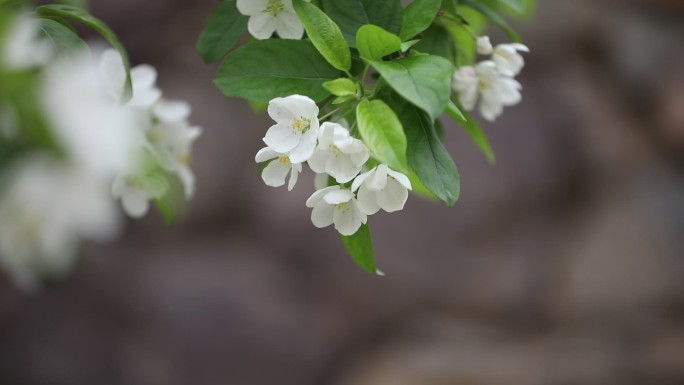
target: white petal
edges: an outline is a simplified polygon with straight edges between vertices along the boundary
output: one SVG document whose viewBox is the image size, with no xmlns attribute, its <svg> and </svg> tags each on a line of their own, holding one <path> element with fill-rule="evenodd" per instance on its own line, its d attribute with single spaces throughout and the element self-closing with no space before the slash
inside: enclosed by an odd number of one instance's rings
<svg viewBox="0 0 684 385">
<path fill-rule="evenodd" d="M 525 45 L 520 43 L 512 43 L 510 44 L 515 50 L 525 52 L 530 52 L 529 48 Z"/>
<path fill-rule="evenodd" d="M 269 0 L 237 0 L 237 8 L 240 13 L 248 16 L 255 15 L 261 13 L 266 9 Z"/>
<path fill-rule="evenodd" d="M 492 83 L 493 91 L 498 97 L 500 102 L 505 106 L 511 106 L 517 104 L 521 101 L 521 95 L 520 90 L 521 86 L 519 82 L 511 78 L 502 78 L 493 84 Z"/>
<path fill-rule="evenodd" d="M 311 219 L 313 224 L 318 228 L 323 228 L 328 226 L 332 224 L 334 220 L 334 212 L 335 206 L 323 203 L 314 206 L 311 214 Z"/>
<path fill-rule="evenodd" d="M 387 184 L 385 188 L 377 193 L 377 200 L 380 207 L 387 212 L 394 212 L 403 209 L 403 208 L 408 196 L 408 190 L 394 179 L 390 178 L 387 182 Z"/>
<path fill-rule="evenodd" d="M 342 155 L 329 157 L 326 163 L 325 171 L 330 175 L 335 178 L 338 183 L 346 183 L 353 179 L 360 171 L 361 167 L 354 164 L 349 156 L 344 154 Z"/>
<path fill-rule="evenodd" d="M 267 110 L 270 117 L 277 122 L 287 125 L 291 124 L 294 117 L 298 117 L 293 110 L 297 108 L 296 107 L 299 102 L 297 98 L 293 98 L 293 96 L 286 97 L 281 97 L 272 99 L 269 103 Z"/>
<path fill-rule="evenodd" d="M 496 96 L 492 96 L 487 94 L 488 93 L 483 93 L 483 97 L 479 109 L 480 113 L 486 120 L 491 121 L 495 121 L 498 116 L 500 116 L 503 111 L 503 106 Z"/>
<path fill-rule="evenodd" d="M 267 186 L 275 187 L 279 187 L 285 184 L 285 179 L 291 168 L 290 164 L 288 163 L 283 164 L 277 159 L 270 162 L 264 169 L 262 173 L 262 178 L 264 182 Z"/>
<path fill-rule="evenodd" d="M 294 187 L 295 186 L 298 179 L 298 176 L 301 171 L 301 164 L 292 164 L 291 167 L 290 177 L 288 187 L 288 191 L 291 191 Z"/>
<path fill-rule="evenodd" d="M 275 31 L 278 24 L 277 19 L 270 13 L 266 12 L 262 12 L 251 16 L 248 22 L 248 30 L 253 37 L 260 40 L 269 39 Z"/>
<path fill-rule="evenodd" d="M 301 163 L 307 161 L 313 154 L 316 148 L 316 141 L 317 133 L 310 129 L 310 130 L 303 134 L 300 141 L 298 145 L 290 151 L 289 156 L 292 163 Z"/>
<path fill-rule="evenodd" d="M 267 147 L 260 149 L 257 153 L 255 157 L 255 162 L 260 163 L 273 159 L 278 158 L 281 154 L 275 151 L 268 147 Z"/>
<path fill-rule="evenodd" d="M 184 193 L 185 197 L 189 200 L 193 197 L 195 190 L 195 179 L 194 174 L 190 168 L 184 165 L 179 166 L 176 172 L 184 188 Z"/>
<path fill-rule="evenodd" d="M 336 124 L 329 122 L 325 122 L 320 125 L 319 134 L 318 141 L 319 139 L 319 146 L 322 148 L 327 148 L 335 142 L 335 128 Z"/>
<path fill-rule="evenodd" d="M 156 82 L 157 78 L 157 72 L 155 68 L 150 65 L 145 64 L 139 65 L 131 69 L 131 78 L 134 88 L 150 88 L 154 86 Z"/>
<path fill-rule="evenodd" d="M 278 15 L 277 19 L 277 23 L 276 31 L 281 38 L 286 39 L 301 39 L 304 32 L 304 28 L 296 14 L 293 12 L 289 12 L 285 11 Z"/>
<path fill-rule="evenodd" d="M 493 49 L 492 45 L 488 36 L 481 36 L 477 38 L 476 42 L 477 50 L 478 54 L 483 55 L 488 55 L 492 53 Z"/>
<path fill-rule="evenodd" d="M 366 180 L 365 186 L 373 191 L 378 191 L 384 188 L 387 182 L 387 165 L 381 164 L 375 168 L 375 172 Z"/>
<path fill-rule="evenodd" d="M 122 94 L 125 83 L 125 70 L 121 56 L 115 49 L 107 49 L 102 55 L 100 59 L 99 70 L 99 74 L 105 91 L 109 96 L 118 101 Z"/>
<path fill-rule="evenodd" d="M 380 206 L 377 201 L 376 192 L 368 190 L 369 189 L 362 185 L 358 192 L 357 196 L 357 200 L 359 207 L 361 211 L 368 215 L 372 215 L 376 213 L 380 210 Z"/>
<path fill-rule="evenodd" d="M 129 106 L 138 108 L 143 109 L 148 109 L 152 107 L 156 102 L 160 100 L 162 95 L 161 91 L 157 88 L 152 88 L 148 89 L 142 89 L 138 90 L 134 89 L 132 97 L 127 104 Z"/>
<path fill-rule="evenodd" d="M 276 151 L 282 153 L 288 153 L 299 144 L 302 135 L 300 133 L 296 133 L 289 127 L 280 123 L 270 127 L 263 139 L 264 143 Z"/>
<path fill-rule="evenodd" d="M 317 150 L 312 154 L 313 155 L 306 160 L 312 170 L 317 173 L 326 173 L 326 163 L 331 154 L 329 151 L 321 150 Z"/>
<path fill-rule="evenodd" d="M 316 191 L 307 199 L 306 204 L 307 207 L 313 207 L 320 203 L 323 203 L 323 197 L 329 193 L 335 190 L 339 190 L 341 186 L 329 186 Z"/>
<path fill-rule="evenodd" d="M 351 201 L 354 197 L 353 193 L 349 190 L 340 188 L 336 190 L 332 190 L 323 196 L 324 201 L 329 204 L 335 205 Z"/>
<path fill-rule="evenodd" d="M 360 228 L 362 224 L 366 222 L 367 217 L 358 208 L 354 201 L 351 201 L 347 207 L 343 209 L 335 208 L 333 215 L 333 220 L 336 228 L 340 234 L 347 236 L 353 235 Z"/>
<path fill-rule="evenodd" d="M 361 174 L 353 180 L 351 191 L 356 191 L 363 183 L 375 170 L 375 168 L 367 172 Z"/>
<path fill-rule="evenodd" d="M 477 89 L 477 85 L 461 92 L 459 95 L 459 100 L 461 104 L 465 109 L 469 111 L 473 110 L 476 104 L 478 94 Z"/>
<path fill-rule="evenodd" d="M 134 218 L 140 218 L 144 216 L 149 209 L 149 203 L 147 195 L 143 191 L 136 189 L 129 189 L 122 195 L 121 199 L 123 207 L 126 213 L 130 216 Z"/>
<path fill-rule="evenodd" d="M 409 190 L 413 189 L 412 188 L 410 180 L 405 174 L 392 170 L 388 168 L 387 172 L 389 176 L 393 178 L 403 186 Z"/>
<path fill-rule="evenodd" d="M 181 122 L 187 119 L 190 115 L 191 111 L 191 107 L 187 102 L 181 101 L 166 101 L 161 103 L 154 108 L 154 115 L 161 121 L 165 123 L 172 123 Z"/>
</svg>

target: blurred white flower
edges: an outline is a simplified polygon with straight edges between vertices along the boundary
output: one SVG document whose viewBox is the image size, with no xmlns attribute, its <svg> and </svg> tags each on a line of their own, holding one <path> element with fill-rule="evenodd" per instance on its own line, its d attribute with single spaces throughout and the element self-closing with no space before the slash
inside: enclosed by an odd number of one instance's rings
<svg viewBox="0 0 684 385">
<path fill-rule="evenodd" d="M 149 211 L 149 201 L 163 197 L 168 191 L 169 187 L 168 182 L 162 177 L 146 176 L 134 174 L 121 174 L 115 180 L 112 186 L 112 194 L 115 199 L 120 199 L 125 212 L 130 216 L 134 218 L 141 218 Z"/>
<path fill-rule="evenodd" d="M 4 49 L 0 57 L 9 68 L 16 69 L 28 68 L 43 65 L 49 60 L 53 52 L 52 48 L 48 41 L 40 39 L 39 35 L 40 29 L 40 21 L 29 16 L 23 16 L 17 18 L 10 24 L 10 28 L 5 37 L 4 45 L 0 44 Z"/>
<path fill-rule="evenodd" d="M 289 173 L 290 177 L 288 185 L 288 190 L 291 191 L 297 182 L 299 173 L 302 171 L 302 163 L 291 163 L 288 156 L 277 152 L 268 147 L 265 147 L 258 151 L 255 157 L 255 161 L 259 163 L 271 161 L 262 171 L 262 178 L 266 185 L 273 187 L 279 187 L 285 184 L 285 179 Z"/>
<path fill-rule="evenodd" d="M 369 151 L 363 142 L 351 136 L 348 130 L 340 124 L 328 122 L 321 124 L 318 141 L 318 146 L 316 150 L 308 160 L 308 164 L 315 173 L 326 173 L 335 178 L 338 183 L 346 183 L 353 179 L 361 170 L 363 166 L 369 158 Z"/>
<path fill-rule="evenodd" d="M 159 88 L 156 87 L 157 72 L 155 68 L 147 64 L 143 64 L 131 68 L 132 98 L 125 104 L 128 106 L 141 109 L 150 109 L 157 102 L 161 99 L 162 94 Z M 100 76 L 104 90 L 112 99 L 118 103 L 121 99 L 125 85 L 125 81 L 126 75 L 122 57 L 118 51 L 114 49 L 106 49 L 101 56 L 99 68 Z"/>
<path fill-rule="evenodd" d="M 354 195 L 350 190 L 341 188 L 340 186 L 331 186 L 314 192 L 306 202 L 306 206 L 313 209 L 311 216 L 314 226 L 321 228 L 334 224 L 335 229 L 341 234 L 347 236 L 354 234 L 361 226 L 367 222 L 367 215 L 360 210 L 356 199 Z"/>
<path fill-rule="evenodd" d="M 56 276 L 69 272 L 76 260 L 78 245 L 82 239 L 100 241 L 110 240 L 119 233 L 120 218 L 107 188 L 90 174 L 56 160 L 42 155 L 20 159 L 9 169 L 0 194 L 0 263 L 10 274 L 19 286 L 29 289 L 39 286 L 40 278 L 47 276 Z"/>
<path fill-rule="evenodd" d="M 129 168 L 132 153 L 140 144 L 142 137 L 136 128 L 136 116 L 131 110 L 122 108 L 119 104 L 113 102 L 104 90 L 100 81 L 97 63 L 93 61 L 87 51 L 67 57 L 61 58 L 46 68 L 41 96 L 44 107 L 56 137 L 67 153 L 78 165 L 110 180 L 121 171 Z"/>
<path fill-rule="evenodd" d="M 263 140 L 267 146 L 280 153 L 288 155 L 292 163 L 301 163 L 307 160 L 313 153 L 316 147 L 319 128 L 318 114 L 319 110 L 315 102 L 306 96 L 298 95 L 291 95 L 283 98 L 275 98 L 269 102 L 268 113 L 276 124 L 269 128 Z"/>
<path fill-rule="evenodd" d="M 402 173 L 391 170 L 386 164 L 380 164 L 371 170 L 358 176 L 354 181 L 352 185 L 352 191 L 358 191 L 358 204 L 361 211 L 368 215 L 376 214 L 380 209 L 390 212 L 402 210 L 408 197 L 408 192 L 412 187 L 408 177 Z"/>
<path fill-rule="evenodd" d="M 510 44 L 500 44 L 495 47 L 492 58 L 498 69 L 501 74 L 512 77 L 518 75 L 524 66 L 524 58 L 517 52 L 529 52 L 529 48 L 523 44 L 517 43 L 512 43 Z"/>
<path fill-rule="evenodd" d="M 478 54 L 483 55 L 488 55 L 492 54 L 493 50 L 492 43 L 491 45 L 490 38 L 487 36 L 481 36 L 477 38 L 476 42 L 476 46 Z"/>
<path fill-rule="evenodd" d="M 479 95 L 481 95 L 480 108 L 480 112 L 483 117 L 490 121 L 494 121 L 503 111 L 503 107 L 515 105 L 521 101 L 521 96 L 520 91 L 522 87 L 519 82 L 512 78 L 504 75 L 500 73 L 497 66 L 493 61 L 487 60 L 477 64 L 475 68 L 468 66 L 461 68 L 454 73 L 452 87 L 459 95 L 459 100 L 466 110 L 470 110 L 474 109 Z"/>
<path fill-rule="evenodd" d="M 301 39 L 303 35 L 304 29 L 292 5 L 292 0 L 237 0 L 237 8 L 241 14 L 249 16 L 248 29 L 251 35 L 260 40 L 270 38 L 276 31 L 279 37 L 286 39 Z"/>
</svg>

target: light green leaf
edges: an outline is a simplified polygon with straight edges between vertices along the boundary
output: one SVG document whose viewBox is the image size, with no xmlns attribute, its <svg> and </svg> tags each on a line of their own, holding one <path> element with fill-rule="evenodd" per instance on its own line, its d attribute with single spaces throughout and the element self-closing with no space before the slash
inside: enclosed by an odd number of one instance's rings
<svg viewBox="0 0 684 385">
<path fill-rule="evenodd" d="M 358 88 L 356 83 L 351 80 L 347 78 L 340 78 L 323 83 L 323 87 L 327 90 L 333 95 L 338 96 L 355 96 Z"/>
<path fill-rule="evenodd" d="M 440 116 L 446 108 L 451 92 L 451 78 L 453 71 L 452 63 L 442 57 L 430 55 L 423 55 L 404 58 L 390 62 L 371 61 L 370 62 L 394 90 L 410 102 L 427 112 L 432 120 Z"/>
<path fill-rule="evenodd" d="M 534 13 L 537 4 L 537 0 L 498 0 L 502 7 L 503 8 L 513 15 L 521 17 L 530 17 Z"/>
<path fill-rule="evenodd" d="M 377 160 L 396 170 L 407 171 L 407 165 L 406 158 L 407 140 L 402 125 L 394 111 L 381 100 L 362 100 L 358 105 L 356 111 L 356 116 L 360 134 L 371 153 Z"/>
<path fill-rule="evenodd" d="M 403 12 L 403 18 L 401 31 L 399 35 L 402 41 L 404 41 L 412 38 L 424 31 L 431 25 L 439 10 L 442 2 L 441 0 L 415 0 L 406 7 Z"/>
<path fill-rule="evenodd" d="M 61 22 L 50 18 L 41 18 L 39 22 L 40 36 L 50 43 L 54 52 L 58 54 L 67 53 L 73 50 L 89 50 L 88 45 L 70 28 Z"/>
<path fill-rule="evenodd" d="M 496 11 L 481 2 L 477 1 L 469 0 L 462 0 L 462 3 L 476 10 L 481 13 L 485 16 L 493 23 L 503 30 L 513 42 L 521 42 L 521 38 Z"/>
<path fill-rule="evenodd" d="M 316 101 L 321 101 L 330 95 L 323 87 L 322 83 L 339 78 L 341 74 L 327 62 L 309 41 L 295 40 L 270 39 L 255 41 L 245 45 L 229 53 L 224 60 L 213 83 L 226 95 L 244 98 L 252 101 L 267 102 L 274 98 L 295 94 L 305 95 Z"/>
<path fill-rule="evenodd" d="M 346 236 L 340 235 L 343 242 L 349 253 L 357 264 L 359 266 L 366 271 L 372 274 L 383 275 L 377 269 L 373 248 L 372 240 L 368 224 L 363 224 L 357 232 L 350 236 Z"/>
<path fill-rule="evenodd" d="M 247 29 L 248 16 L 241 15 L 237 9 L 235 0 L 225 0 L 220 2 L 211 15 L 207 25 L 201 33 L 196 47 L 197 51 L 205 63 L 209 64 L 218 60 L 232 49 Z"/>
<path fill-rule="evenodd" d="M 401 26 L 402 11 L 400 0 L 386 0 L 382 1 L 374 0 L 322 0 L 324 10 L 339 27 L 346 41 L 351 47 L 356 48 L 356 36 L 358 29 L 367 24 L 373 24 L 379 26 L 392 33 L 399 33 Z"/>
<path fill-rule="evenodd" d="M 361 56 L 366 59 L 371 60 L 381 59 L 382 57 L 401 50 L 401 41 L 399 37 L 377 26 L 370 24 L 362 26 L 358 31 L 356 37 L 357 47 Z"/>
<path fill-rule="evenodd" d="M 38 7 L 37 11 L 39 15 L 50 17 L 54 16 L 77 21 L 86 25 L 94 29 L 113 47 L 118 50 L 122 58 L 126 73 L 126 77 L 124 89 L 122 97 L 124 101 L 128 101 L 132 95 L 132 87 L 130 73 L 130 65 L 127 53 L 125 49 L 116 36 L 116 35 L 105 23 L 91 15 L 89 12 L 84 9 L 74 6 L 53 4 L 55 5 L 47 5 Z"/>
<path fill-rule="evenodd" d="M 446 112 L 457 122 L 460 127 L 462 127 L 484 154 L 490 163 L 495 163 L 495 156 L 487 137 L 484 131 L 473 117 L 467 112 L 454 103 L 450 101 Z"/>
<path fill-rule="evenodd" d="M 343 71 L 348 71 L 351 67 L 351 55 L 349 47 L 345 41 L 339 28 L 324 12 L 314 5 L 302 0 L 293 0 L 293 4 L 296 12 L 300 19 L 309 37 L 314 45 L 325 59 L 334 67 Z"/>
<path fill-rule="evenodd" d="M 407 156 L 410 167 L 429 190 L 437 197 L 449 206 L 453 205 L 458 199 L 460 192 L 460 177 L 453 160 L 439 138 L 432 121 L 424 112 L 412 105 L 395 93 L 383 93 L 382 97 L 396 111 L 405 131 L 408 144 Z"/>
</svg>

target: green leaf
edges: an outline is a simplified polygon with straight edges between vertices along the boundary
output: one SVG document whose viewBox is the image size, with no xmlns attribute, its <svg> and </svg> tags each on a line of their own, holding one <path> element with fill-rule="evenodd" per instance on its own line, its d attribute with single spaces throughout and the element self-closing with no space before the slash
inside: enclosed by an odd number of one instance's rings
<svg viewBox="0 0 684 385">
<path fill-rule="evenodd" d="M 77 21 L 86 25 L 94 29 L 113 47 L 118 50 L 122 58 L 126 73 L 126 79 L 122 97 L 124 101 L 128 101 L 132 95 L 132 87 L 130 73 L 130 65 L 127 53 L 125 49 L 116 36 L 116 34 L 103 22 L 93 16 L 86 10 L 75 6 L 54 4 L 41 6 L 37 8 L 38 14 L 49 17 L 54 16 Z"/>
<path fill-rule="evenodd" d="M 351 67 L 351 54 L 348 46 L 338 26 L 322 11 L 314 5 L 302 0 L 293 0 L 294 8 L 302 23 L 309 37 L 314 45 L 324 58 L 334 67 L 342 71 L 348 71 Z"/>
<path fill-rule="evenodd" d="M 433 120 L 440 116 L 446 108 L 451 92 L 451 78 L 453 70 L 452 64 L 444 58 L 432 55 L 422 55 L 409 57 L 390 62 L 371 61 L 370 62 L 394 90 L 415 105 L 426 111 Z"/>
<path fill-rule="evenodd" d="M 359 28 L 364 25 L 369 24 L 373 24 L 379 26 L 392 33 L 399 33 L 401 26 L 402 11 L 400 0 L 387 0 L 383 1 L 373 0 L 322 0 L 324 10 L 339 27 L 346 41 L 351 47 L 356 48 L 356 35 Z"/>
<path fill-rule="evenodd" d="M 412 188 L 411 193 L 429 201 L 438 201 L 439 199 L 424 185 L 420 179 L 415 173 L 414 171 L 410 171 L 408 175 Z"/>
<path fill-rule="evenodd" d="M 323 87 L 327 90 L 333 95 L 338 96 L 355 96 L 357 92 L 358 88 L 356 83 L 351 80 L 347 78 L 340 78 L 323 83 Z"/>
<path fill-rule="evenodd" d="M 225 0 L 220 2 L 211 15 L 207 25 L 201 33 L 196 47 L 197 51 L 204 62 L 208 64 L 216 61 L 222 57 L 232 49 L 247 29 L 247 23 L 249 18 L 239 13 L 237 9 L 235 0 Z"/>
<path fill-rule="evenodd" d="M 408 144 L 407 156 L 409 165 L 426 187 L 437 197 L 449 206 L 453 205 L 458 199 L 460 192 L 460 177 L 453 160 L 439 138 L 432 121 L 425 113 L 393 93 L 382 96 L 392 107 L 396 111 L 405 131 Z"/>
<path fill-rule="evenodd" d="M 463 128 L 473 141 L 480 149 L 484 154 L 490 163 L 495 163 L 495 156 L 485 133 L 475 119 L 456 104 L 450 101 L 446 112 Z"/>
<path fill-rule="evenodd" d="M 454 59 L 454 45 L 451 40 L 448 30 L 441 26 L 434 24 L 424 31 L 422 39 L 414 46 L 416 50 L 430 54 L 443 57 L 450 61 Z M 468 36 L 471 41 L 473 37 Z"/>
<path fill-rule="evenodd" d="M 40 35 L 50 43 L 53 49 L 53 51 L 59 54 L 73 50 L 87 50 L 89 49 L 86 43 L 71 29 L 59 21 L 48 18 L 41 18 L 39 26 L 40 30 Z"/>
<path fill-rule="evenodd" d="M 498 0 L 504 10 L 513 15 L 521 17 L 528 17 L 532 16 L 536 8 L 537 0 Z"/>
<path fill-rule="evenodd" d="M 356 39 L 357 47 L 361 56 L 366 59 L 371 60 L 381 59 L 382 57 L 401 50 L 401 41 L 399 37 L 387 31 L 380 27 L 370 24 L 368 24 L 361 27 L 357 32 Z"/>
<path fill-rule="evenodd" d="M 282 97 L 294 94 L 306 95 L 316 101 L 321 101 L 330 95 L 321 84 L 340 77 L 341 73 L 334 68 L 324 59 L 310 42 L 298 40 L 270 39 L 255 41 L 245 45 L 229 53 L 224 60 L 213 83 L 226 95 L 244 98 L 253 101 L 267 102 L 276 97 Z"/>
<path fill-rule="evenodd" d="M 369 227 L 367 224 L 363 224 L 356 233 L 350 236 L 346 236 L 340 235 L 343 242 L 349 253 L 357 264 L 359 266 L 366 271 L 372 274 L 382 275 L 382 273 L 377 269 Z"/>
<path fill-rule="evenodd" d="M 412 38 L 424 31 L 432 24 L 440 8 L 442 1 L 440 0 L 415 0 L 406 7 L 403 12 L 403 18 L 401 30 L 399 36 L 403 42 L 404 41 Z"/>
<path fill-rule="evenodd" d="M 505 32 L 512 41 L 517 42 L 521 42 L 521 38 L 507 23 L 498 13 L 491 8 L 482 3 L 483 2 L 468 0 L 462 0 L 462 3 L 476 10 L 481 13 L 488 18 L 491 22 L 495 24 Z"/>
<path fill-rule="evenodd" d="M 374 101 L 363 100 L 357 105 L 356 116 L 360 134 L 364 142 L 367 146 L 374 157 L 379 161 L 386 164 L 393 169 L 401 171 L 407 171 L 406 151 L 407 147 L 407 140 L 402 125 L 394 111 L 381 100 L 372 100 Z"/>
</svg>

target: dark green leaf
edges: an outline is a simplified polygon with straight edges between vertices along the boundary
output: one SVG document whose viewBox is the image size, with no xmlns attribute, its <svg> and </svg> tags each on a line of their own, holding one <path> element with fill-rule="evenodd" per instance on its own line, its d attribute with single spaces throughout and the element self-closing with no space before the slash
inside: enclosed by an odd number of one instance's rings
<svg viewBox="0 0 684 385">
<path fill-rule="evenodd" d="M 403 12 L 403 18 L 401 31 L 399 35 L 402 41 L 404 41 L 412 38 L 424 31 L 431 25 L 437 14 L 441 5 L 442 0 L 415 0 L 406 7 Z"/>
<path fill-rule="evenodd" d="M 358 49 L 361 56 L 362 57 L 369 60 L 376 60 L 390 54 L 401 50 L 401 41 L 399 37 L 377 26 L 370 24 L 363 26 L 358 30 L 356 40 Z"/>
<path fill-rule="evenodd" d="M 490 164 L 495 162 L 495 156 L 485 133 L 477 122 L 472 116 L 457 105 L 450 101 L 446 112 L 457 122 L 459 126 L 463 128 L 470 137 L 485 155 Z"/>
<path fill-rule="evenodd" d="M 374 256 L 373 246 L 369 227 L 367 224 L 363 224 L 357 232 L 350 236 L 346 236 L 340 235 L 343 242 L 349 253 L 357 264 L 359 266 L 366 271 L 372 274 L 382 275 L 377 269 L 376 262 Z"/>
<path fill-rule="evenodd" d="M 387 0 L 383 1 L 373 0 L 322 0 L 324 10 L 339 27 L 346 41 L 351 47 L 356 48 L 356 35 L 359 28 L 364 25 L 369 24 L 373 24 L 379 26 L 392 33 L 400 33 L 402 13 L 400 0 Z"/>
<path fill-rule="evenodd" d="M 40 15 L 51 17 L 54 16 L 77 21 L 86 25 L 94 29 L 113 47 L 119 51 L 123 61 L 126 73 L 126 79 L 122 97 L 124 101 L 128 101 L 132 95 L 132 87 L 130 75 L 130 65 L 127 53 L 125 49 L 116 36 L 116 34 L 103 22 L 93 16 L 86 10 L 75 6 L 63 5 L 53 5 L 38 6 L 37 11 Z"/>
<path fill-rule="evenodd" d="M 75 49 L 80 50 L 85 50 L 89 49 L 87 45 L 73 30 L 56 20 L 45 18 L 40 18 L 40 36 L 49 41 L 55 53 L 59 54 L 70 51 Z"/>
<path fill-rule="evenodd" d="M 453 71 L 452 63 L 442 57 L 431 55 L 409 57 L 390 62 L 371 61 L 371 63 L 392 88 L 410 102 L 427 112 L 433 121 L 440 116 L 446 108 L 451 92 L 451 78 Z"/>
<path fill-rule="evenodd" d="M 451 40 L 449 32 L 444 27 L 437 25 L 432 25 L 425 31 L 424 31 L 422 39 L 413 47 L 416 50 L 430 54 L 443 57 L 450 61 L 454 59 L 454 45 Z"/>
<path fill-rule="evenodd" d="M 334 67 L 342 71 L 348 71 L 351 67 L 351 54 L 348 46 L 338 26 L 322 11 L 314 5 L 302 0 L 293 0 L 293 4 L 296 12 L 300 19 L 309 37 L 314 45 L 325 59 Z"/>
<path fill-rule="evenodd" d="M 232 49 L 247 29 L 248 17 L 240 14 L 236 7 L 236 0 L 223 0 L 215 9 L 210 17 L 208 23 L 202 32 L 197 43 L 197 51 L 206 64 L 217 61 Z"/>
<path fill-rule="evenodd" d="M 245 45 L 229 53 L 224 60 L 214 81 L 217 86 L 225 95 L 239 97 L 254 101 L 267 102 L 276 97 L 282 97 L 294 94 L 305 95 L 317 101 L 325 99 L 330 94 L 323 88 L 322 83 L 341 77 L 341 73 L 331 66 L 327 62 L 309 41 L 270 39 L 255 41 Z"/>
<path fill-rule="evenodd" d="M 359 131 L 364 142 L 367 146 L 374 157 L 381 162 L 386 164 L 393 169 L 403 171 L 407 170 L 406 154 L 407 144 L 407 140 L 401 124 L 394 111 L 381 100 L 372 100 L 374 101 L 363 100 L 357 105 L 356 115 Z"/>
</svg>

